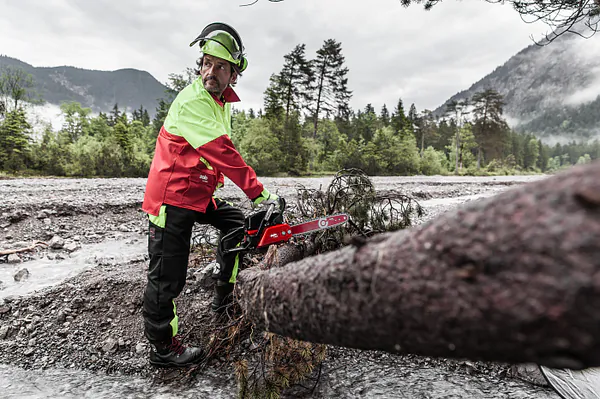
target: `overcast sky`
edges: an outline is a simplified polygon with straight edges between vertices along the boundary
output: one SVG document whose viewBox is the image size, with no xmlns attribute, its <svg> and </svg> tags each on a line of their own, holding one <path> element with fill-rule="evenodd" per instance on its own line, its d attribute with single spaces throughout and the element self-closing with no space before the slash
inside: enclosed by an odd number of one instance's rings
<svg viewBox="0 0 600 399">
<path fill-rule="evenodd" d="M 89 0 L 0 0 L 0 53 L 17 58 L 35 66 L 54 66 L 69 65 L 88 69 L 107 70 L 134 68 L 148 71 L 161 82 L 166 82 L 169 73 L 182 72 L 196 61 L 199 49 L 187 46 L 208 23 L 219 21 L 229 23 L 239 32 L 245 45 L 249 66 L 236 88 L 242 100 L 240 108 L 260 108 L 270 74 L 281 70 L 284 55 L 303 42 L 307 47 L 307 58 L 312 58 L 326 39 L 332 38 L 341 42 L 349 73 L 349 87 L 353 92 L 351 107 L 358 110 L 371 102 L 378 112 L 385 102 L 392 111 L 399 98 L 403 99 L 406 109 L 413 103 L 420 109 L 434 109 L 455 93 L 466 88 L 489 73 L 532 42 L 531 35 L 538 37 L 546 31 L 544 25 L 526 24 L 510 6 L 486 3 L 482 0 L 446 0 L 429 11 L 424 11 L 421 6 L 402 7 L 399 0 L 286 0 L 278 4 L 262 0 L 250 7 L 240 7 L 245 0 Z"/>
</svg>

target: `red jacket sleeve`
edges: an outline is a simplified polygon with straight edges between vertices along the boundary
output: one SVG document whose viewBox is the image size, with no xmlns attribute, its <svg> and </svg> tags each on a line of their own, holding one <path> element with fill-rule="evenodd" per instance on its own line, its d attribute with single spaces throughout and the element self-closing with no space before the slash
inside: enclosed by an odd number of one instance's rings
<svg viewBox="0 0 600 399">
<path fill-rule="evenodd" d="M 245 162 L 235 147 L 233 143 L 227 135 L 222 135 L 217 138 L 197 148 L 196 151 L 212 165 L 230 179 L 252 200 L 260 196 L 263 190 L 263 186 L 258 180 L 255 171 L 249 166 Z"/>
</svg>

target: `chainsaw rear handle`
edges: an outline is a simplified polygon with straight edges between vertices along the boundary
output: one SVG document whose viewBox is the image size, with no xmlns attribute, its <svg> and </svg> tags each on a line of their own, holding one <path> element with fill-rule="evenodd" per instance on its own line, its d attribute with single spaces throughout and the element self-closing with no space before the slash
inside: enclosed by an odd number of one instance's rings
<svg viewBox="0 0 600 399">
<path fill-rule="evenodd" d="M 250 249 L 254 249 L 253 240 L 252 238 L 256 237 L 261 237 L 264 231 L 268 226 L 270 220 L 275 209 L 275 203 L 269 203 L 267 207 L 266 213 L 261 221 L 258 229 L 255 235 L 251 238 L 252 237 L 244 236 L 247 242 L 244 244 L 240 243 L 240 245 L 234 248 L 224 251 L 224 254 L 234 253 L 246 251 Z M 245 230 L 244 225 L 231 231 L 220 240 L 223 240 L 240 232 Z M 278 201 L 280 213 L 284 212 L 286 205 L 285 200 L 280 196 L 277 201 Z"/>
</svg>

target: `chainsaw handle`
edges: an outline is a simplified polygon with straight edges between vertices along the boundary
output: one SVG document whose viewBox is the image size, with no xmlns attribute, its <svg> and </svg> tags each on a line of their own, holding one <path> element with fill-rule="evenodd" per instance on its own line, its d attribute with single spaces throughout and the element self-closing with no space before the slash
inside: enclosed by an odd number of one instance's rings
<svg viewBox="0 0 600 399">
<path fill-rule="evenodd" d="M 263 232 L 267 226 L 268 222 L 271 218 L 273 213 L 275 210 L 275 203 L 271 203 L 267 205 L 267 209 L 263 218 L 261 221 L 256 234 L 254 235 L 257 237 L 261 237 Z M 241 245 L 237 247 L 224 251 L 224 254 L 234 253 L 241 252 L 251 249 L 252 240 L 248 240 L 246 245 Z M 278 200 L 279 210 L 281 214 L 285 210 L 286 204 L 284 198 L 280 197 L 279 196 Z M 221 239 L 223 239 L 228 236 L 238 233 L 244 227 L 240 227 L 229 233 Z"/>
</svg>

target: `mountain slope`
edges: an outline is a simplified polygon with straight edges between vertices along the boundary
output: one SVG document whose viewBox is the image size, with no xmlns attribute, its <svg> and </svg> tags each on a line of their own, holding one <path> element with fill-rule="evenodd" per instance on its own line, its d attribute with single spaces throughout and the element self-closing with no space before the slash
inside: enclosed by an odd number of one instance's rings
<svg viewBox="0 0 600 399">
<path fill-rule="evenodd" d="M 517 130 L 530 132 L 552 141 L 588 140 L 600 136 L 600 55 L 600 34 L 586 40 L 576 35 L 562 37 L 547 46 L 531 45 L 512 57 L 504 64 L 466 90 L 456 94 L 434 112 L 439 115 L 444 112 L 445 106 L 449 101 L 469 98 L 475 93 L 488 88 L 494 89 L 503 95 L 506 103 L 504 110 L 509 124 Z"/>
<path fill-rule="evenodd" d="M 36 89 L 43 99 L 50 103 L 59 105 L 64 102 L 71 101 L 76 101 L 96 112 L 109 112 L 116 102 L 121 110 L 126 109 L 130 111 L 143 106 L 153 116 L 159 99 L 165 97 L 166 87 L 147 72 L 133 69 L 124 69 L 113 71 L 101 71 L 89 70 L 67 66 L 53 67 L 35 67 L 19 60 L 4 56 L 0 56 L 0 66 L 7 65 L 20 67 L 33 76 L 36 83 Z"/>
</svg>

